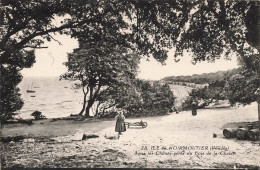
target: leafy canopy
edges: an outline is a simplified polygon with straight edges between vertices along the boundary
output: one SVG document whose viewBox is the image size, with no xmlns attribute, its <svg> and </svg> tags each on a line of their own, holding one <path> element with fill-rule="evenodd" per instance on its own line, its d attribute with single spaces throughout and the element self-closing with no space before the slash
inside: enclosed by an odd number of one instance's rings
<svg viewBox="0 0 260 170">
<path fill-rule="evenodd" d="M 34 50 L 38 48 L 44 48 L 43 44 L 45 39 L 48 41 L 56 39 L 50 34 L 56 32 L 68 34 L 81 40 L 88 42 L 95 40 L 112 39 L 114 43 L 111 46 L 117 45 L 126 47 L 136 51 L 138 55 L 147 57 L 152 56 L 157 60 L 163 63 L 167 58 L 167 53 L 170 48 L 176 47 L 176 57 L 183 54 L 185 50 L 193 52 L 193 59 L 194 63 L 201 61 L 213 61 L 219 58 L 224 54 L 228 57 L 234 52 L 248 68 L 259 73 L 259 53 L 260 49 L 259 40 L 259 14 L 260 16 L 259 2 L 255 1 L 226 1 L 222 0 L 216 1 L 207 0 L 203 1 L 189 0 L 191 1 L 175 0 L 112 0 L 108 1 L 90 0 L 52 0 L 48 1 L 44 0 L 25 0 L 21 1 L 13 0 L 2 0 L 0 26 L 0 57 L 2 82 L 9 82 L 6 73 L 15 78 L 14 82 L 18 83 L 10 83 L 8 87 L 1 85 L 1 97 L 7 95 L 11 96 L 10 103 L 1 105 L 2 109 L 12 112 L 22 107 L 21 100 L 16 86 L 21 81 L 21 76 L 20 71 L 24 68 L 28 68 L 32 66 L 35 61 Z M 56 19 L 60 16 L 64 17 L 60 20 Z"/>
<path fill-rule="evenodd" d="M 110 48 L 110 44 L 106 42 L 101 42 L 97 41 L 92 43 L 85 43 L 79 48 L 74 50 L 74 52 L 68 55 L 68 60 L 65 64 L 68 68 L 68 72 L 61 76 L 61 78 L 68 79 L 79 80 L 78 87 L 82 88 L 84 94 L 83 109 L 80 114 L 86 109 L 86 115 L 89 116 L 89 110 L 97 100 L 102 100 L 100 96 L 107 94 L 107 91 L 115 91 L 121 88 L 131 85 L 137 73 L 139 58 L 138 56 L 132 53 L 130 49 L 124 47 L 116 46 L 112 49 Z M 85 98 L 88 97 L 88 100 Z"/>
</svg>

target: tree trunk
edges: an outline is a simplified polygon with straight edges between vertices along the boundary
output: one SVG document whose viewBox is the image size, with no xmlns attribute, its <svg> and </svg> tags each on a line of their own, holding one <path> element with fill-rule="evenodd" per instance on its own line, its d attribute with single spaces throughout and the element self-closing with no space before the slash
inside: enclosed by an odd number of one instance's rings
<svg viewBox="0 0 260 170">
<path fill-rule="evenodd" d="M 86 101 L 87 93 L 84 93 L 84 98 L 82 110 L 80 111 L 79 115 L 82 115 L 85 110 L 86 105 Z"/>
<path fill-rule="evenodd" d="M 97 107 L 96 106 L 96 111 L 95 116 L 98 117 L 99 115 L 98 116 L 99 107 L 101 104 L 101 102 L 99 100 Z"/>
<path fill-rule="evenodd" d="M 248 130 L 244 128 L 240 128 L 238 129 L 236 135 L 237 133 L 237 139 L 242 140 L 247 138 L 247 132 Z"/>
<path fill-rule="evenodd" d="M 85 117 L 90 117 L 90 109 L 94 103 L 95 100 L 92 98 L 93 99 L 89 99 L 88 103 L 85 109 Z"/>
<path fill-rule="evenodd" d="M 92 107 L 98 96 L 99 90 L 100 92 L 101 85 L 100 81 L 96 91 L 94 93 L 93 89 L 94 91 L 94 87 L 90 87 L 90 94 L 88 102 L 86 107 L 85 114 L 86 117 L 90 117 L 90 108 Z"/>
<path fill-rule="evenodd" d="M 90 108 L 92 107 L 87 106 L 85 112 L 85 117 L 90 117 Z"/>
<path fill-rule="evenodd" d="M 257 101 L 258 107 L 258 129 L 260 129 L 260 98 L 259 96 Z"/>
<path fill-rule="evenodd" d="M 105 113 L 105 110 L 107 109 L 103 108 L 102 115 L 106 114 Z"/>
<path fill-rule="evenodd" d="M 258 129 L 252 129 L 248 132 L 248 136 L 247 134 L 249 140 L 255 141 L 259 139 L 260 130 Z"/>
<path fill-rule="evenodd" d="M 235 138 L 237 135 L 237 129 L 234 129 L 228 128 L 223 130 L 223 134 L 226 138 L 230 139 L 228 138 Z"/>
</svg>

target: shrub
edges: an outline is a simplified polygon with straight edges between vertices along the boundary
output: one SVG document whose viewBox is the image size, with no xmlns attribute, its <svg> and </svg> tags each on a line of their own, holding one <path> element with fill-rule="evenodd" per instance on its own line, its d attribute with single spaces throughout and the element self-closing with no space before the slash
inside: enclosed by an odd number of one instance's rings
<svg viewBox="0 0 260 170">
<path fill-rule="evenodd" d="M 30 115 L 33 116 L 34 116 L 35 120 L 39 120 L 47 118 L 43 115 L 42 116 L 42 112 L 36 111 L 35 111 Z"/>
</svg>

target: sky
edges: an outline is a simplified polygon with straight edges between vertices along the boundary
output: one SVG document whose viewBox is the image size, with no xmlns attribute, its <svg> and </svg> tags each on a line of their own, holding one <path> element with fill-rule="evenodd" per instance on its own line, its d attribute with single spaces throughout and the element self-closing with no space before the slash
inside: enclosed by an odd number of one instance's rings
<svg viewBox="0 0 260 170">
<path fill-rule="evenodd" d="M 151 58 L 150 58 L 148 62 L 145 58 L 141 60 L 139 67 L 139 71 L 138 78 L 150 80 L 159 80 L 167 76 L 172 76 L 187 75 L 207 73 L 219 71 L 224 71 L 238 67 L 235 55 L 230 62 L 223 59 L 216 60 L 215 63 L 211 63 L 205 62 L 194 65 L 191 62 L 191 56 L 187 53 L 181 58 L 179 62 L 175 62 L 173 58 L 174 52 L 170 50 L 168 59 L 165 66 Z M 45 42 L 44 45 L 49 47 L 46 49 L 36 49 L 36 63 L 34 63 L 33 67 L 21 70 L 24 77 L 30 77 L 53 76 L 59 76 L 66 72 L 66 68 L 63 63 L 67 61 L 67 53 L 72 53 L 73 49 L 78 47 L 78 43 L 76 39 L 71 39 L 70 36 L 56 34 L 52 36 L 57 40 L 63 44 L 61 46 L 57 41 Z"/>
</svg>

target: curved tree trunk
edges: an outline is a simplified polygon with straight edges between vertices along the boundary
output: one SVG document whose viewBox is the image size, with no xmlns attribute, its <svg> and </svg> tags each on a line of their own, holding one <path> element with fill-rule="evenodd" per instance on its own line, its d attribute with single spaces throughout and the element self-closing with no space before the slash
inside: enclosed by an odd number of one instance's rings
<svg viewBox="0 0 260 170">
<path fill-rule="evenodd" d="M 257 101 L 258 109 L 258 129 L 260 129 L 260 98 L 259 96 Z"/>
<path fill-rule="evenodd" d="M 85 117 L 90 117 L 90 109 L 94 103 L 95 100 L 93 98 L 89 99 L 89 100 L 85 109 Z"/>
<path fill-rule="evenodd" d="M 92 108 L 88 105 L 85 110 L 85 117 L 90 117 L 90 108 Z"/>
<path fill-rule="evenodd" d="M 82 115 L 84 113 L 86 105 L 86 101 L 87 93 L 84 93 L 84 98 L 82 110 L 80 111 L 79 115 Z"/>
<path fill-rule="evenodd" d="M 98 117 L 99 115 L 99 108 L 101 104 L 101 102 L 99 100 L 97 107 L 96 106 L 96 111 L 95 116 Z"/>
<path fill-rule="evenodd" d="M 258 110 L 258 129 L 260 129 L 260 87 L 259 87 L 254 94 L 255 94 L 257 98 Z"/>
<path fill-rule="evenodd" d="M 95 92 L 94 89 L 96 87 L 90 86 L 90 94 L 89 99 L 87 103 L 87 105 L 85 109 L 85 115 L 86 117 L 90 117 L 90 109 L 93 105 L 97 98 L 98 97 L 101 86 L 101 82 L 99 82 L 98 86 Z"/>
</svg>

